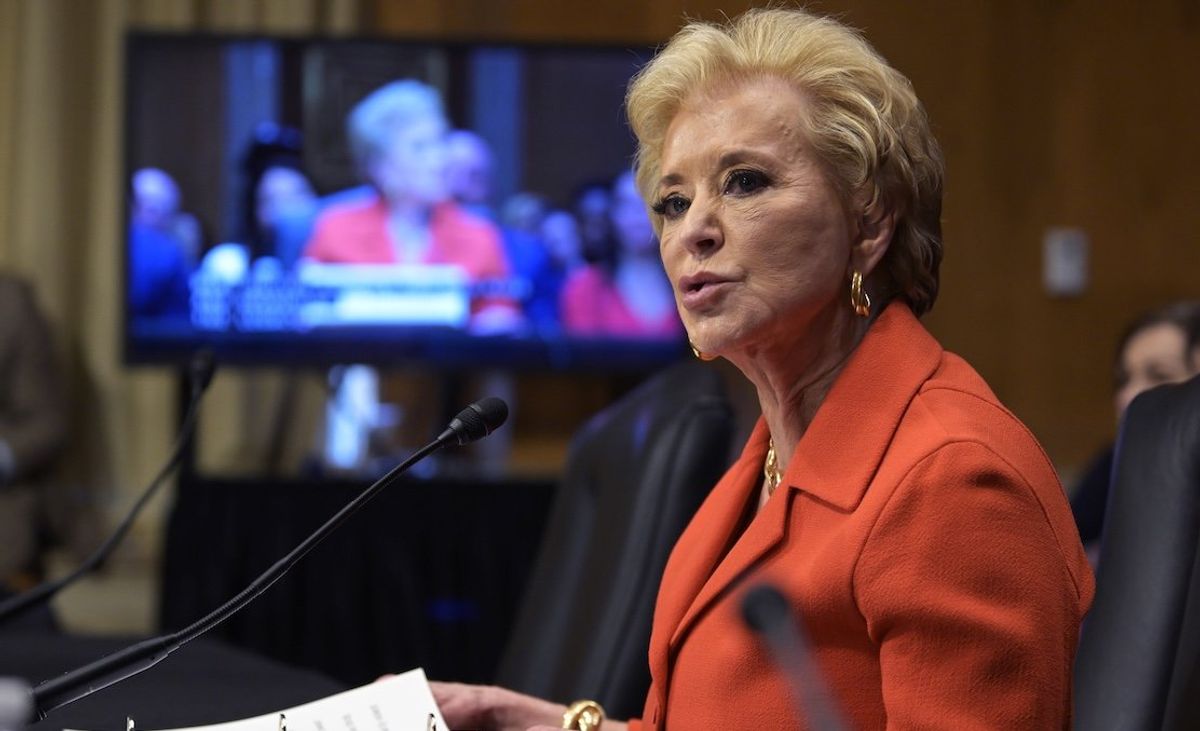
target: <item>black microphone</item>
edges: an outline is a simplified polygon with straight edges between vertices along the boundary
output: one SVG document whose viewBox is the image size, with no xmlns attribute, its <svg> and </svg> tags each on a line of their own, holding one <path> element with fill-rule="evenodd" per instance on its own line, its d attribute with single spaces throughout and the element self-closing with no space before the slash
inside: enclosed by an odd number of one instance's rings
<svg viewBox="0 0 1200 731">
<path fill-rule="evenodd" d="M 212 381 L 216 368 L 216 361 L 213 352 L 206 348 L 195 353 L 189 362 L 188 368 L 193 397 L 205 391 Z"/>
<path fill-rule="evenodd" d="M 33 714 L 31 721 L 45 719 L 48 713 L 152 667 L 178 648 L 226 620 L 265 591 L 320 542 L 415 463 L 452 442 L 461 445 L 483 438 L 503 424 L 508 414 L 508 407 L 501 399 L 489 397 L 470 405 L 456 416 L 445 431 L 434 440 L 414 453 L 365 490 L 335 514 L 294 549 L 274 564 L 239 593 L 212 612 L 180 631 L 145 640 L 58 677 L 44 682 L 32 690 Z"/>
<path fill-rule="evenodd" d="M 508 406 L 502 399 L 495 397 L 485 397 L 464 409 L 452 419 L 448 427 L 439 435 L 438 440 L 452 440 L 459 446 L 484 438 L 505 422 L 508 416 Z"/>
<path fill-rule="evenodd" d="M 841 731 L 849 728 L 836 708 L 823 677 L 813 658 L 808 641 L 787 600 L 777 588 L 768 584 L 760 584 L 747 591 L 741 602 L 742 617 L 745 624 L 758 635 L 761 642 L 766 645 L 775 662 L 788 681 L 801 721 L 807 721 L 808 727 L 821 731 Z"/>
<path fill-rule="evenodd" d="M 0 624 L 33 607 L 47 602 L 61 590 L 100 567 L 124 538 L 135 519 L 178 465 L 194 430 L 200 401 L 212 379 L 216 368 L 216 363 L 211 351 L 201 350 L 193 356 L 188 365 L 191 394 L 183 422 L 167 461 L 110 536 L 72 572 L 56 580 L 44 582 L 29 590 L 0 602 Z"/>
</svg>

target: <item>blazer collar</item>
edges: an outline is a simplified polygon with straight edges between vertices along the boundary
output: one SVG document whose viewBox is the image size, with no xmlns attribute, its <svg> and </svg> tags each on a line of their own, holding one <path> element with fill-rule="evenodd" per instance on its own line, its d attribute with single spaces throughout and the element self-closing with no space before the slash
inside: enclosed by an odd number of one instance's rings
<svg viewBox="0 0 1200 731">
<path fill-rule="evenodd" d="M 756 559 L 778 541 L 775 530 L 755 530 L 755 525 L 761 523 L 764 516 L 758 514 L 741 536 L 737 533 L 750 501 L 757 492 L 762 460 L 752 458 L 756 439 L 752 438 L 740 457 L 713 489 L 672 550 L 657 600 L 650 644 L 651 671 L 660 695 L 659 703 L 665 703 L 670 652 L 701 610 L 709 605 L 723 587 L 731 583 L 740 567 L 755 563 Z M 758 538 L 752 542 L 748 540 L 753 534 Z"/>
<path fill-rule="evenodd" d="M 852 511 L 857 507 L 878 467 L 907 408 L 921 386 L 933 375 L 943 356 L 943 348 L 924 328 L 904 302 L 895 299 L 877 318 L 839 375 L 793 453 L 781 484 L 807 493 L 844 511 Z M 766 444 L 765 425 L 759 424 L 764 433 L 760 461 L 765 458 Z"/>
<path fill-rule="evenodd" d="M 760 418 L 741 456 L 721 480 L 678 543 L 672 556 L 671 585 L 664 584 L 659 609 L 665 632 L 656 631 L 652 641 L 654 659 L 663 664 L 653 669 L 660 675 L 666 672 L 667 655 L 663 643 L 674 649 L 701 614 L 785 539 L 793 503 L 802 491 L 847 513 L 858 506 L 912 397 L 935 370 L 944 352 L 903 302 L 894 302 L 879 315 L 835 382 L 793 455 L 779 488 L 740 537 L 735 534 L 748 503 L 756 497 L 769 436 L 765 422 Z"/>
</svg>

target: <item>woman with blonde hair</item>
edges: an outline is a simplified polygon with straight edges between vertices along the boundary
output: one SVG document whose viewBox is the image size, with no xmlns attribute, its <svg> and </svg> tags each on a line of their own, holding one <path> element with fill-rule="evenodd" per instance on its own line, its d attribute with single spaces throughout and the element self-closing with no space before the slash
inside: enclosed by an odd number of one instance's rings
<svg viewBox="0 0 1200 731">
<path fill-rule="evenodd" d="M 493 224 L 468 212 L 451 198 L 446 177 L 446 138 L 449 128 L 440 94 L 435 88 L 414 79 L 403 79 L 381 86 L 355 105 L 347 119 L 348 141 L 361 176 L 369 183 L 369 189 L 341 195 L 346 199 L 327 207 L 316 220 L 313 234 L 301 253 L 304 260 L 330 264 L 378 264 L 449 265 L 459 268 L 471 283 L 483 281 L 503 284 L 512 273 L 498 230 Z M 471 326 L 478 330 L 507 331 L 519 325 L 519 313 L 513 300 L 502 296 L 471 296 Z"/>
<path fill-rule="evenodd" d="M 1033 437 L 963 359 L 945 351 L 918 321 L 937 296 L 943 163 L 926 116 L 909 83 L 852 29 L 800 10 L 754 10 L 723 25 L 691 23 L 635 78 L 628 94 L 628 113 L 639 144 L 636 170 L 639 189 L 652 204 L 664 262 L 683 322 L 697 355 L 732 361 L 756 388 L 763 414 L 740 457 L 713 490 L 673 549 L 661 582 L 648 654 L 652 678 L 643 716 L 628 726 L 649 729 L 788 729 L 809 725 L 788 692 L 790 680 L 739 617 L 740 598 L 759 581 L 776 585 L 808 631 L 813 662 L 845 724 L 854 728 L 1069 728 L 1071 715 L 1071 670 L 1079 626 L 1093 596 L 1093 580 L 1053 467 Z M 438 684 L 435 691 L 451 727 L 524 728 L 538 724 L 582 728 L 577 710 L 496 688 Z M 602 731 L 625 727 L 606 719 Z"/>
</svg>

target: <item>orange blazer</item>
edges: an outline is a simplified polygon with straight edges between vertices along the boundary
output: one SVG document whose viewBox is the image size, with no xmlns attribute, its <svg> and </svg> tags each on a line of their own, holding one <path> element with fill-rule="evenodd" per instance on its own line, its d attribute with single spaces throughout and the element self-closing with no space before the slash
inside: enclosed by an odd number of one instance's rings
<svg viewBox="0 0 1200 731">
<path fill-rule="evenodd" d="M 389 264 L 397 261 L 395 248 L 388 230 L 388 209 L 382 197 L 375 195 L 362 200 L 355 200 L 331 206 L 317 220 L 312 238 L 306 245 L 302 257 L 319 262 L 345 264 Z M 460 267 L 471 280 L 503 280 L 509 277 L 510 270 L 499 230 L 490 222 L 475 216 L 451 201 L 434 206 L 430 226 L 432 244 L 421 264 L 451 264 Z M 512 299 L 500 296 L 473 298 L 472 313 L 494 306 L 515 310 L 517 305 Z"/>
<path fill-rule="evenodd" d="M 1080 623 L 1092 600 L 1095 584 L 1055 470 L 1033 436 L 1001 403 L 965 361 L 943 350 L 903 303 L 894 302 L 878 317 L 838 378 L 792 456 L 782 484 L 748 525 L 743 518 L 756 502 L 769 434 L 761 419 L 738 461 L 716 486 L 676 544 L 665 570 L 656 607 L 649 654 L 652 682 L 642 719 L 634 729 L 798 729 L 806 726 L 768 652 L 741 623 L 740 596 L 758 580 L 774 582 L 802 618 L 824 680 L 851 729 L 1069 729 L 1072 665 Z"/>
<path fill-rule="evenodd" d="M 313 235 L 302 253 L 305 258 L 328 263 L 396 263 L 396 253 L 388 228 L 388 208 L 378 195 L 361 200 L 354 200 L 332 206 L 318 218 Z M 469 213 L 454 203 L 446 202 L 434 207 L 430 223 L 430 235 L 433 242 L 421 264 L 457 264 L 473 279 L 506 277 L 510 271 L 499 232 L 493 224 Z"/>
</svg>

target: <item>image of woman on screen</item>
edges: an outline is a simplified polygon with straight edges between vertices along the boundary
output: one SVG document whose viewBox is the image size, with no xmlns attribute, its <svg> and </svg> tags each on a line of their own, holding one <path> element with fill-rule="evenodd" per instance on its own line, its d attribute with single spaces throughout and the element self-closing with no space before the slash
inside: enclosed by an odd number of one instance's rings
<svg viewBox="0 0 1200 731">
<path fill-rule="evenodd" d="M 680 336 L 683 331 L 670 285 L 658 256 L 657 238 L 631 171 L 617 177 L 613 185 L 610 211 L 611 239 L 606 251 L 588 251 L 593 260 L 591 264 L 574 272 L 564 286 L 560 301 L 563 329 L 572 335 L 642 338 L 669 338 Z"/>
<path fill-rule="evenodd" d="M 446 178 L 446 136 L 449 128 L 439 91 L 417 80 L 394 81 L 372 92 L 352 109 L 346 122 L 351 150 L 362 177 L 370 184 L 371 192 L 328 207 L 319 215 L 314 232 L 302 255 L 304 259 L 321 263 L 368 264 L 454 265 L 461 268 L 471 282 L 504 282 L 511 272 L 496 226 L 464 210 L 450 199 Z M 502 296 L 473 297 L 471 325 L 475 329 L 504 330 L 519 325 L 520 312 L 511 300 Z"/>
</svg>

